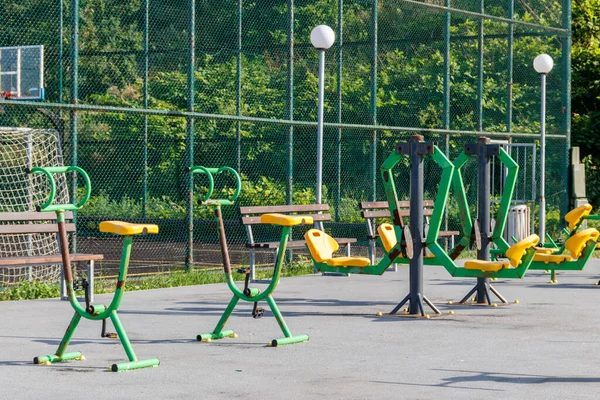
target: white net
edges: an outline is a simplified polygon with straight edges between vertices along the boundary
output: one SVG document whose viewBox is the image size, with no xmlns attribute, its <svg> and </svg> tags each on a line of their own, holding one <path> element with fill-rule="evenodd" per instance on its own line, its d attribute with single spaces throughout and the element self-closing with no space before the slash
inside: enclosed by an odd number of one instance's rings
<svg viewBox="0 0 600 400">
<path fill-rule="evenodd" d="M 39 166 L 63 166 L 63 160 L 57 131 L 44 129 L 14 128 L 0 127 L 0 212 L 20 212 L 33 211 L 46 200 L 49 192 L 49 186 L 47 178 L 42 175 L 33 175 L 28 173 L 28 168 Z M 0 235 L 0 257 L 48 255 L 55 254 L 59 251 L 55 234 L 27 234 L 25 235 Z M 60 266 L 54 265 L 46 266 L 18 267 L 6 267 L 0 268 L 0 286 L 5 286 L 28 280 L 57 281 L 60 274 Z M 68 202 L 68 191 L 65 176 L 56 176 L 56 202 L 64 203 Z"/>
</svg>

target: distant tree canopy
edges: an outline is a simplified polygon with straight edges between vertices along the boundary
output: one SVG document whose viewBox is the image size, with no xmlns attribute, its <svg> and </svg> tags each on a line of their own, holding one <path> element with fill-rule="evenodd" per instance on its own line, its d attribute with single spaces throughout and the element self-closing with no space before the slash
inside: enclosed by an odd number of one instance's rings
<svg viewBox="0 0 600 400">
<path fill-rule="evenodd" d="M 377 124 L 423 128 L 444 128 L 443 87 L 445 14 L 400 2 L 379 1 L 377 72 Z M 80 0 L 79 95 L 81 103 L 142 108 L 144 60 L 143 34 L 144 18 L 143 0 Z M 241 115 L 269 118 L 288 118 L 288 2 L 283 0 L 255 1 L 243 1 L 242 28 Z M 97 188 L 113 199 L 126 195 L 137 200 L 141 196 L 143 116 L 130 114 L 81 112 L 79 127 L 79 163 L 90 171 Z M 196 50 L 194 104 L 197 112 L 235 115 L 238 18 L 238 0 L 196 0 Z M 188 10 L 187 1 L 150 1 L 148 107 L 183 111 L 187 105 Z M 371 101 L 371 0 L 345 1 L 343 10 L 342 121 L 354 124 L 372 124 Z M 450 74 L 450 130 L 478 130 L 478 20 L 454 14 L 451 21 Z M 296 0 L 294 14 L 294 120 L 316 121 L 317 75 L 317 53 L 309 43 L 311 27 L 325 23 L 337 28 L 337 0 Z M 58 96 L 57 33 L 58 19 L 57 0 L 40 0 L 33 2 L 1 1 L 0 14 L 6 17 L 0 36 L 0 45 L 44 44 L 46 48 L 46 75 L 48 100 L 55 102 Z M 512 132 L 535 133 L 539 128 L 539 79 L 531 67 L 534 56 L 545 51 L 557 60 L 561 55 L 560 42 L 553 35 L 515 26 Z M 149 192 L 154 196 L 167 195 L 182 199 L 185 188 L 186 127 L 184 118 L 153 116 L 148 117 Z M 506 23 L 485 20 L 484 28 L 483 131 L 507 131 L 508 56 Z M 244 123 L 240 124 L 242 166 L 248 178 L 258 183 L 264 175 L 280 183 L 287 181 L 287 126 Z M 589 0 L 576 3 L 574 63 L 588 59 L 574 75 L 574 110 L 582 116 L 574 119 L 573 142 L 579 144 L 585 121 L 579 103 L 596 112 L 600 85 L 596 79 L 598 42 L 585 43 L 595 50 L 582 50 L 587 32 L 596 33 L 597 26 L 586 25 L 597 17 L 587 11 L 598 9 L 598 0 Z M 237 123 L 212 119 L 196 119 L 196 143 L 194 157 L 197 163 L 235 164 Z M 344 132 L 343 152 L 344 164 L 344 191 L 354 197 L 363 196 L 358 188 L 365 185 L 370 149 L 370 132 Z M 313 130 L 298 128 L 294 131 L 295 182 L 299 188 L 314 185 L 314 154 Z M 515 16 L 521 21 L 560 26 L 562 9 L 560 1 L 516 1 Z M 325 121 L 337 121 L 338 69 L 336 45 L 328 53 Z M 560 71 L 549 77 L 548 133 L 561 133 Z M 69 99 L 69 73 L 70 2 L 65 1 L 64 67 L 65 73 L 64 100 Z M 549 153 L 548 168 L 564 168 L 564 143 L 556 142 L 557 150 Z M 487 14 L 507 16 L 508 2 L 486 4 Z M 378 155 L 388 150 L 397 134 L 381 132 Z M 0 117 L 0 122 L 31 124 L 36 122 L 11 113 Z M 333 130 L 325 144 L 325 154 L 338 154 Z M 453 0 L 453 7 L 476 11 L 471 0 Z M 333 174 L 337 161 L 329 156 L 324 165 L 325 174 Z M 462 142 L 453 139 L 450 144 L 454 152 Z M 597 129 L 591 115 L 587 123 Z M 560 190 L 560 178 L 554 188 Z"/>
<path fill-rule="evenodd" d="M 582 156 L 586 157 L 587 173 L 587 197 L 596 208 L 600 205 L 600 0 L 579 0 L 573 2 L 573 38 L 572 61 L 573 70 L 572 77 L 572 145 L 581 147 Z"/>
</svg>

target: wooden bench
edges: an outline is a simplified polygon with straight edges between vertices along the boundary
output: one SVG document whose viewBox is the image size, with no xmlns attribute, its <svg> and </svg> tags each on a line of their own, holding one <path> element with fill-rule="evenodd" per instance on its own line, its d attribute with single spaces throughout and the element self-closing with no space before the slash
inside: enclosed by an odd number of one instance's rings
<svg viewBox="0 0 600 400">
<path fill-rule="evenodd" d="M 273 249 L 275 260 L 279 250 L 279 241 L 255 241 L 255 233 L 252 226 L 260 224 L 260 216 L 264 214 L 271 213 L 296 214 L 309 215 L 313 218 L 315 227 L 321 229 L 323 228 L 322 222 L 332 220 L 328 204 L 310 204 L 308 205 L 293 205 L 271 206 L 254 206 L 240 207 L 240 213 L 242 216 L 242 224 L 245 226 L 248 240 L 246 246 L 250 251 L 250 257 L 249 261 L 251 272 L 251 279 L 255 280 L 255 270 L 256 264 L 255 255 L 256 249 Z M 334 238 L 338 243 L 346 246 L 346 255 L 351 256 L 351 244 L 358 241 L 354 238 Z M 306 240 L 292 240 L 291 235 L 287 245 L 287 249 L 296 249 L 300 248 L 304 249 L 306 244 Z"/>
<path fill-rule="evenodd" d="M 367 228 L 369 244 L 369 257 L 372 263 L 375 263 L 375 255 L 376 241 L 378 237 L 376 223 L 378 218 L 391 218 L 388 201 L 377 201 L 373 202 L 360 202 L 361 215 L 365 220 Z M 424 200 L 424 213 L 425 234 L 428 230 L 429 218 L 433 213 L 434 200 Z M 398 204 L 399 213 L 401 217 L 408 217 L 410 214 L 410 201 L 399 201 Z M 439 237 L 449 238 L 451 248 L 454 247 L 454 236 L 460 235 L 460 231 L 439 231 Z"/>
<path fill-rule="evenodd" d="M 58 234 L 58 225 L 56 222 L 56 214 L 53 212 L 0 212 L 0 235 L 26 235 L 30 237 L 37 234 Z M 44 255 L 29 255 L 0 257 L 0 268 L 17 267 L 28 267 L 36 265 L 62 265 L 62 257 L 60 253 Z M 78 264 L 87 263 L 87 268 L 90 302 L 93 301 L 94 285 L 94 262 L 103 259 L 103 255 L 74 253 L 70 255 L 71 261 Z M 66 228 L 67 232 L 76 232 L 75 224 L 69 223 L 73 218 L 73 212 L 65 212 Z M 63 268 L 61 268 L 61 299 L 66 300 L 66 288 L 63 275 Z"/>
</svg>

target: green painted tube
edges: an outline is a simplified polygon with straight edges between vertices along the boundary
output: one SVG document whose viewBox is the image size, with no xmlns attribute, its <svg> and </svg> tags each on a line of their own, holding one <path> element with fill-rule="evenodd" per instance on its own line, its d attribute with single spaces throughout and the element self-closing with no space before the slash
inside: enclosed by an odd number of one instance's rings
<svg viewBox="0 0 600 400">
<path fill-rule="evenodd" d="M 56 352 L 56 354 L 59 358 L 63 357 L 73 335 L 75 330 L 76 329 L 81 318 L 80 313 L 75 313 L 70 323 Z"/>
<path fill-rule="evenodd" d="M 120 372 L 130 370 L 143 368 L 150 367 L 155 367 L 159 366 L 160 362 L 156 357 L 151 359 L 134 361 L 116 364 L 111 365 L 111 372 Z"/>
<path fill-rule="evenodd" d="M 222 331 L 227 321 L 233 310 L 237 304 L 240 298 L 234 294 L 222 316 L 221 317 L 212 333 L 204 334 L 197 335 L 197 341 L 205 341 L 209 339 L 220 339 L 226 336 L 233 335 L 233 331 Z"/>
<path fill-rule="evenodd" d="M 287 337 L 283 338 L 275 339 L 270 343 L 271 347 L 276 347 L 284 345 L 299 343 L 305 342 L 309 340 L 309 336 L 307 335 L 299 335 L 297 336 Z"/>
<path fill-rule="evenodd" d="M 207 341 L 221 339 L 227 337 L 235 337 L 235 334 L 233 330 L 223 330 L 217 334 L 213 332 L 214 333 L 205 333 L 197 335 L 196 340 L 199 341 Z"/>
<path fill-rule="evenodd" d="M 275 301 L 272 296 L 266 296 L 266 300 L 270 307 L 282 331 L 286 337 L 290 337 L 292 336 L 291 332 L 287 326 L 280 311 L 277 306 Z"/>
<path fill-rule="evenodd" d="M 125 331 L 115 310 L 110 314 L 110 318 L 117 332 L 117 334 L 121 342 L 130 361 L 136 361 L 137 358 L 129 340 Z"/>
<path fill-rule="evenodd" d="M 90 310 L 92 315 L 97 315 L 105 311 L 107 306 L 100 304 L 98 305 L 92 305 Z"/>
<path fill-rule="evenodd" d="M 35 365 L 36 364 L 45 364 L 63 361 L 72 360 L 83 360 L 83 356 L 81 352 L 70 352 L 68 353 L 64 353 L 61 358 L 55 354 L 35 357 L 33 361 Z"/>
</svg>

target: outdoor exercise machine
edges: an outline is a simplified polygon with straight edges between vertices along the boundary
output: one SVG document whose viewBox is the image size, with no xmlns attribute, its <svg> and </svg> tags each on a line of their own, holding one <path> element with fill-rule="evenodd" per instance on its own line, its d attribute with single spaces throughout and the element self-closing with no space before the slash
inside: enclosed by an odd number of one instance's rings
<svg viewBox="0 0 600 400">
<path fill-rule="evenodd" d="M 369 257 L 333 257 L 339 246 L 335 240 L 324 232 L 316 229 L 309 230 L 304 236 L 315 267 L 319 272 L 327 272 L 382 275 L 391 264 L 400 259 L 410 260 L 410 293 L 389 314 L 395 314 L 408 301 L 410 315 L 419 315 L 426 317 L 423 301 L 437 314 L 442 314 L 422 293 L 423 240 L 413 240 L 413 238 L 423 238 L 423 154 L 433 154 L 433 145 L 429 143 L 419 143 L 423 136 L 415 135 L 408 144 L 398 144 L 396 151 L 385 160 L 380 169 L 382 179 L 394 224 L 384 224 L 377 229 L 384 244 L 384 254 L 377 264 L 371 266 Z M 404 225 L 398 207 L 398 199 L 392 170 L 401 159 L 403 154 L 411 154 L 411 174 L 416 174 L 421 179 L 411 179 L 411 194 L 410 213 L 411 221 L 422 221 L 409 225 Z M 452 165 L 442 152 L 437 151 L 434 158 L 444 170 L 435 203 L 445 202 L 453 169 Z M 442 213 L 434 207 L 429 234 L 436 235 L 440 228 Z M 443 186 L 448 186 L 444 193 Z M 397 241 L 398 236 L 401 240 Z"/>
<path fill-rule="evenodd" d="M 105 221 L 100 223 L 99 228 L 100 232 L 117 234 L 124 237 L 119 273 L 115 291 L 112 301 L 108 306 L 100 304 L 90 304 L 87 281 L 83 280 L 74 281 L 71 268 L 68 239 L 65 223 L 64 212 L 78 210 L 88 201 L 91 191 L 91 185 L 89 177 L 83 169 L 73 166 L 67 167 L 36 167 L 31 169 L 31 174 L 43 174 L 48 178 L 50 186 L 49 198 L 45 203 L 38 207 L 38 211 L 55 211 L 57 216 L 59 246 L 61 252 L 63 264 L 63 273 L 68 299 L 75 313 L 55 354 L 34 357 L 34 363 L 48 365 L 56 362 L 70 360 L 84 360 L 82 352 L 65 352 L 82 317 L 94 321 L 102 321 L 102 337 L 119 337 L 130 362 L 114 364 L 110 367 L 111 371 L 116 372 L 147 367 L 159 366 L 160 362 L 157 358 L 138 360 L 119 318 L 117 312 L 124 292 L 124 288 L 127 275 L 133 236 L 141 234 L 158 234 L 158 226 L 151 224 L 132 224 L 120 221 Z M 53 174 L 67 174 L 76 172 L 83 177 L 85 184 L 85 194 L 79 202 L 75 200 L 70 204 L 53 204 L 56 193 L 56 185 Z M 83 288 L 86 293 L 86 302 L 85 309 L 78 301 L 75 294 L 76 288 Z M 111 320 L 117 332 L 116 334 L 105 334 L 105 324 L 107 317 Z"/>
<path fill-rule="evenodd" d="M 390 312 L 395 315 L 407 302 L 409 314 L 427 317 L 424 311 L 423 301 L 437 314 L 442 314 L 423 294 L 423 265 L 442 265 L 453 277 L 475 277 L 484 281 L 481 287 L 476 286 L 468 296 L 481 289 L 480 297 L 485 304 L 492 304 L 488 292 L 489 284 L 488 279 L 492 277 L 521 277 L 530 265 L 535 252 L 533 248 L 540 238 L 533 234 L 506 250 L 510 261 L 502 262 L 489 261 L 489 253 L 478 253 L 479 259 L 466 261 L 464 267 L 457 266 L 452 258 L 437 242 L 443 214 L 452 182 L 460 183 L 459 202 L 462 206 L 463 229 L 465 234 L 457 246 L 466 247 L 471 240 L 473 224 L 470 217 L 464 189 L 461 177 L 453 178 L 455 166 L 434 143 L 423 143 L 423 136 L 413 135 L 408 143 L 398 143 L 395 152 L 386 159 L 380 168 L 392 219 L 394 224 L 382 224 L 378 230 L 387 258 L 397 262 L 410 264 L 410 293 Z M 443 169 L 427 235 L 423 235 L 423 204 L 424 178 L 423 159 L 428 154 Z M 410 228 L 404 224 L 397 207 L 398 201 L 392 170 L 401 160 L 403 156 L 410 156 Z M 335 248 L 335 241 L 323 232 L 311 230 L 305 236 L 311 255 L 317 269 L 331 268 L 336 263 L 347 264 L 346 257 L 332 258 L 326 247 Z M 463 166 L 472 150 L 481 150 L 484 155 L 490 140 L 486 138 L 480 141 L 484 146 L 469 146 L 458 160 L 458 165 Z M 489 172 L 489 157 L 487 157 L 487 209 L 486 226 L 490 227 Z M 501 210 L 507 210 L 513 191 L 502 194 Z M 500 237 L 506 217 L 500 212 L 500 220 L 492 237 Z M 375 270 L 372 266 L 362 266 L 362 271 L 376 271 L 382 274 L 384 269 Z M 496 152 L 511 160 L 509 156 L 500 147 L 496 147 Z M 424 257 L 425 247 L 433 253 L 433 257 Z M 489 248 L 490 230 L 485 232 L 486 244 Z M 316 242 L 321 251 L 316 251 L 314 243 L 310 242 Z M 321 240 L 313 240 L 316 232 Z M 397 237 L 402 237 L 401 243 L 397 243 Z M 513 162 L 512 168 L 519 167 Z M 460 254 L 461 249 L 452 253 Z M 322 257 L 324 253 L 328 258 Z"/>
<path fill-rule="evenodd" d="M 297 215 L 291 216 L 279 214 L 265 214 L 261 216 L 261 223 L 265 224 L 281 226 L 282 230 L 279 251 L 275 263 L 272 276 L 268 287 L 262 292 L 257 288 L 249 288 L 250 276 L 250 268 L 244 270 L 245 277 L 244 289 L 240 290 L 236 285 L 233 279 L 230 260 L 221 206 L 233 206 L 241 191 L 241 180 L 239 174 L 233 169 L 229 167 L 211 168 L 206 168 L 202 166 L 196 166 L 190 169 L 191 174 L 204 174 L 208 179 L 209 185 L 207 194 L 199 201 L 213 211 L 218 223 L 219 241 L 222 255 L 224 272 L 229 289 L 233 292 L 233 296 L 213 331 L 197 335 L 197 341 L 209 342 L 215 339 L 221 339 L 227 337 L 237 337 L 233 330 L 224 330 L 225 324 L 236 306 L 239 300 L 253 303 L 252 317 L 256 319 L 263 317 L 264 310 L 257 305 L 259 301 L 265 300 L 269 306 L 279 325 L 284 335 L 283 338 L 273 339 L 268 345 L 273 347 L 290 344 L 304 342 L 309 340 L 308 335 L 299 335 L 293 336 L 286 323 L 272 295 L 279 282 L 283 262 L 289 236 L 293 226 L 313 223 L 313 217 Z M 236 188 L 233 194 L 228 199 L 211 199 L 214 188 L 214 176 L 225 172 L 234 176 Z"/>
<path fill-rule="evenodd" d="M 455 194 L 458 204 L 463 232 L 462 238 L 448 256 L 439 246 L 432 245 L 431 251 L 451 275 L 457 277 L 477 277 L 477 283 L 459 303 L 464 304 L 475 293 L 475 302 L 480 305 L 495 305 L 491 301 L 489 293 L 490 291 L 504 304 L 509 303 L 490 283 L 490 278 L 522 278 L 530 266 L 534 255 L 533 247 L 540 239 L 535 235 L 531 235 L 511 247 L 503 236 L 518 174 L 519 166 L 503 148 L 501 144 L 493 144 L 488 137 L 479 137 L 477 143 L 468 144 L 454 162 L 456 170 L 452 180 Z M 477 156 L 478 215 L 476 220 L 471 219 L 461 169 L 472 156 Z M 491 170 L 490 165 L 491 157 L 497 157 L 506 168 L 505 180 L 493 229 L 491 222 Z M 477 250 L 477 260 L 465 262 L 464 267 L 457 267 L 454 261 L 470 243 L 475 243 Z M 492 261 L 492 243 L 506 255 L 511 262 Z M 522 250 L 524 245 L 527 250 L 526 255 Z"/>
<path fill-rule="evenodd" d="M 570 211 L 565 216 L 565 221 L 568 225 L 562 230 L 567 236 L 565 242 L 559 245 L 546 233 L 547 240 L 541 248 L 536 248 L 536 255 L 530 268 L 533 270 L 545 270 L 551 273 L 550 283 L 557 283 L 556 274 L 556 270 L 583 270 L 587 262 L 595 249 L 598 238 L 597 232 L 594 228 L 580 229 L 586 220 L 595 220 L 598 216 L 590 214 L 592 206 L 586 203 L 581 205 Z"/>
</svg>

